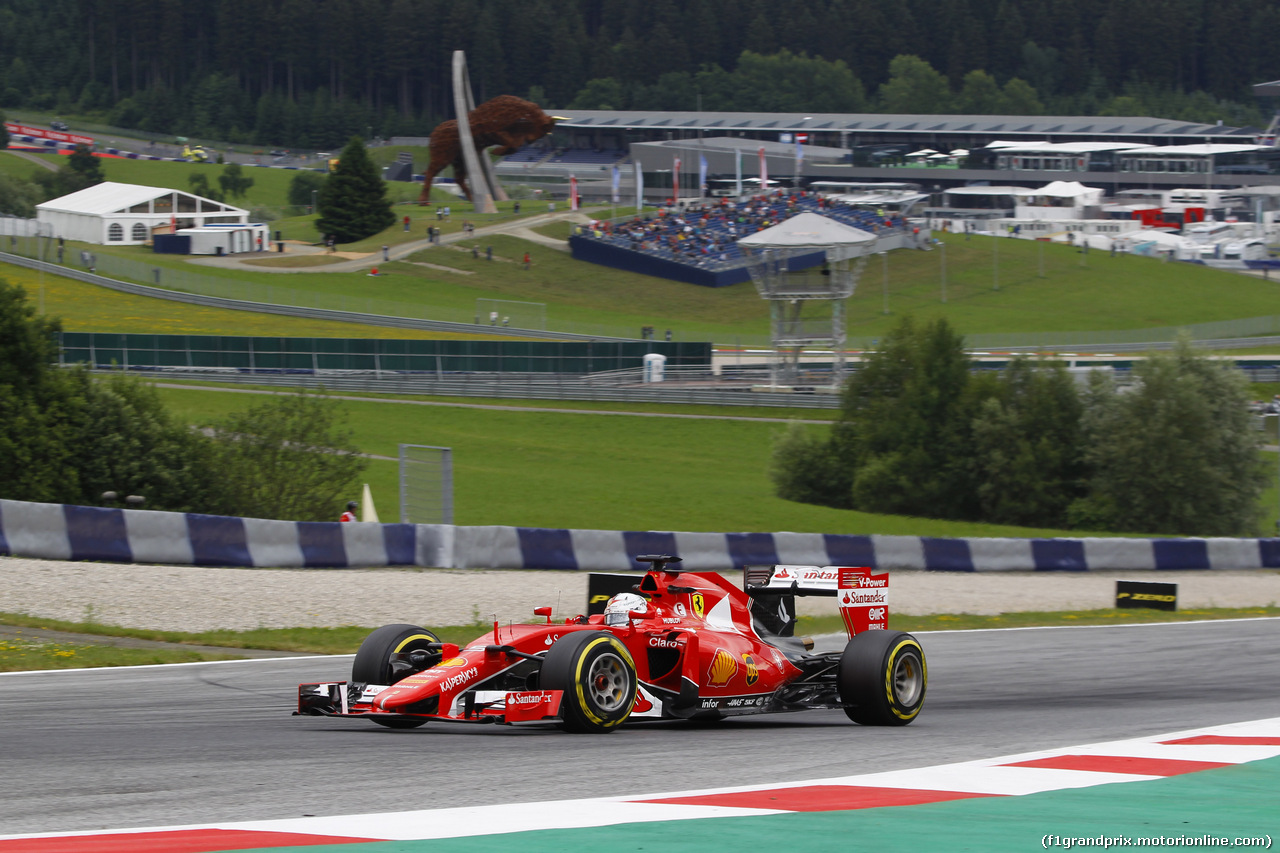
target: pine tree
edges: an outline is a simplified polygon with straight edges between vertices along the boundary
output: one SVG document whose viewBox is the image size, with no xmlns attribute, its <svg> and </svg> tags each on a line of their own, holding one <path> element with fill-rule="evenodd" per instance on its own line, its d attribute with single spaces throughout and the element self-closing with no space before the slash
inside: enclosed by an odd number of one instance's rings
<svg viewBox="0 0 1280 853">
<path fill-rule="evenodd" d="M 354 136 L 341 153 L 339 163 L 334 167 L 319 193 L 318 202 L 320 216 L 316 224 L 322 235 L 333 235 L 337 243 L 354 242 L 374 235 L 394 224 L 395 216 L 391 210 L 391 203 L 386 197 L 385 184 L 367 154 L 363 140 Z"/>
</svg>

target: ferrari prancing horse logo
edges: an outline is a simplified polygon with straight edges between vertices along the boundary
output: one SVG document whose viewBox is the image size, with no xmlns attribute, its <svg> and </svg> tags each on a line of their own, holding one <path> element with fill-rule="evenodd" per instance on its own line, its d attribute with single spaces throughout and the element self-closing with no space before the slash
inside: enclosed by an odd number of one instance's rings
<svg viewBox="0 0 1280 853">
<path fill-rule="evenodd" d="M 691 596 L 691 607 L 695 615 L 700 618 L 705 618 L 705 605 L 703 593 L 693 593 Z"/>
</svg>

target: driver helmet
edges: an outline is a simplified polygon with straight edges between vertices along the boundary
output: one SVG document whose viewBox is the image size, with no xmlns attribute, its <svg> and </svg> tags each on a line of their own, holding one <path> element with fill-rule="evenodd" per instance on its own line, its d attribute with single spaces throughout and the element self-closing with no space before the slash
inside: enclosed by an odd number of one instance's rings
<svg viewBox="0 0 1280 853">
<path fill-rule="evenodd" d="M 348 510 L 353 511 L 357 509 L 358 505 L 356 501 L 349 501 L 346 506 Z"/>
<path fill-rule="evenodd" d="M 604 622 L 606 626 L 624 626 L 628 624 L 630 619 L 630 612 L 647 609 L 647 602 L 642 596 L 629 592 L 623 592 L 612 597 L 607 604 L 604 613 Z"/>
</svg>

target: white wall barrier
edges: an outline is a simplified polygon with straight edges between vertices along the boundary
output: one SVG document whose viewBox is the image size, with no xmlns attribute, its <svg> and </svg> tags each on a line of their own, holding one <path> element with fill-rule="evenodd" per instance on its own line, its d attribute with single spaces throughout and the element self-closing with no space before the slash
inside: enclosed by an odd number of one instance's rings
<svg viewBox="0 0 1280 853">
<path fill-rule="evenodd" d="M 1280 539 L 958 538 L 831 534 L 573 530 L 545 528 L 282 521 L 0 500 L 0 554 L 62 560 L 232 566 L 333 568 L 408 565 L 449 568 L 526 569 L 615 571 L 644 568 L 633 557 L 643 554 L 677 554 L 689 570 L 733 570 L 749 564 L 846 565 L 943 571 L 1033 571 L 1263 569 L 1280 568 Z"/>
</svg>

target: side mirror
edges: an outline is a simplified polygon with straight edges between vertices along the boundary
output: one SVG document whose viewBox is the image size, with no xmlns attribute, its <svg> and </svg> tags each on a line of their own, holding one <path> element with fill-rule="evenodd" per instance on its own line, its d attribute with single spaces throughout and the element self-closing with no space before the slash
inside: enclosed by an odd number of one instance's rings
<svg viewBox="0 0 1280 853">
<path fill-rule="evenodd" d="M 548 624 L 551 624 L 552 607 L 539 607 L 534 610 L 535 616 L 541 616 L 545 618 Z"/>
</svg>

